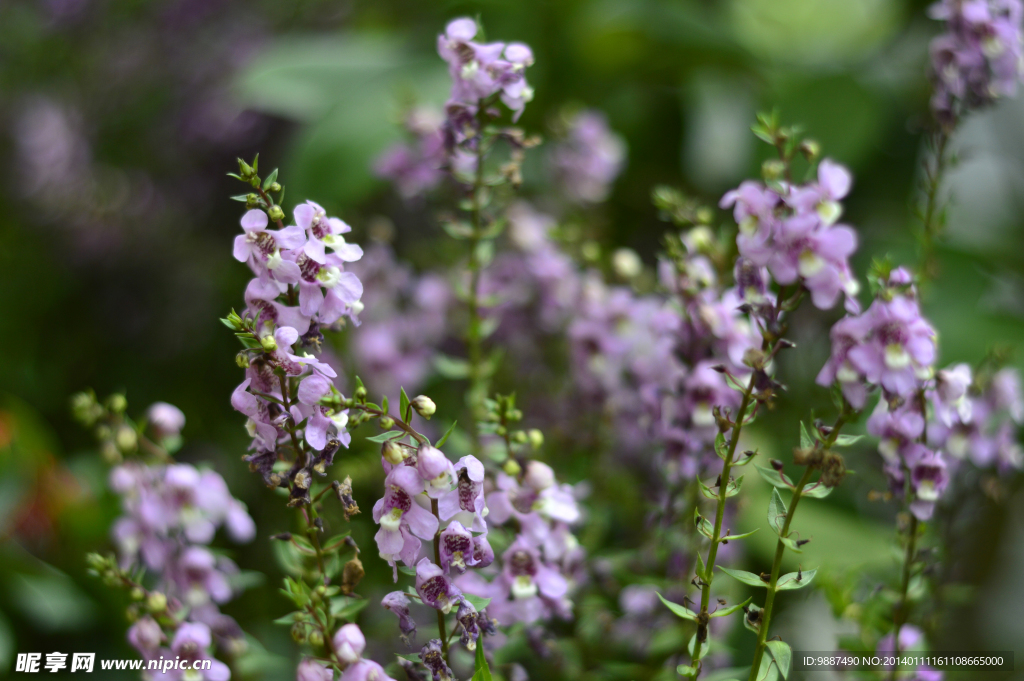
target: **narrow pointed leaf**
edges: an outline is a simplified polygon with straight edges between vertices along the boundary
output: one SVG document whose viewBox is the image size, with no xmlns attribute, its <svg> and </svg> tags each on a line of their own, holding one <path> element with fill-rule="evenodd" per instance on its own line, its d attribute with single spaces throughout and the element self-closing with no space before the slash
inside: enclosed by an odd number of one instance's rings
<svg viewBox="0 0 1024 681">
<path fill-rule="evenodd" d="M 486 659 L 484 651 L 484 641 L 483 636 L 480 636 L 477 642 L 474 673 L 470 681 L 492 681 L 493 678 Z"/>
<path fill-rule="evenodd" d="M 662 603 L 680 618 L 692 621 L 697 621 L 697 614 L 683 606 L 667 600 L 658 592 L 658 596 Z"/>
<path fill-rule="evenodd" d="M 797 546 L 797 541 L 791 538 L 787 537 L 780 537 L 780 541 L 784 543 L 786 547 L 793 551 L 797 553 L 801 553 L 804 551 Z"/>
<path fill-rule="evenodd" d="M 824 485 L 819 482 L 807 487 L 803 490 L 801 495 L 810 498 L 824 498 L 833 492 L 833 488 Z"/>
<path fill-rule="evenodd" d="M 755 528 L 754 530 L 744 533 L 736 535 L 727 535 L 720 538 L 719 542 L 724 542 L 736 539 L 742 539 L 750 536 L 757 532 L 761 528 Z"/>
<path fill-rule="evenodd" d="M 850 446 L 856 443 L 864 437 L 864 435 L 840 435 L 836 438 L 835 445 L 842 447 Z"/>
<path fill-rule="evenodd" d="M 454 430 L 456 426 L 457 422 L 455 420 L 445 433 L 437 442 L 434 446 L 438 448 L 442 447 L 445 443 Z"/>
<path fill-rule="evenodd" d="M 731 606 L 720 608 L 712 613 L 710 613 L 710 617 L 723 617 L 731 614 L 741 609 L 751 602 L 752 598 L 748 598 L 747 600 L 741 603 Z"/>
<path fill-rule="evenodd" d="M 784 474 L 774 469 L 755 465 L 761 477 L 767 482 L 776 487 L 784 487 L 792 489 L 795 485 Z"/>
<path fill-rule="evenodd" d="M 769 506 L 767 519 L 770 526 L 775 530 L 777 534 L 781 535 L 786 518 L 787 508 L 779 493 L 777 488 L 773 488 L 772 495 Z"/>
<path fill-rule="evenodd" d="M 757 675 L 757 681 L 777 681 L 779 674 L 778 667 L 769 653 L 765 651 L 762 657 L 761 663 Z"/>
<path fill-rule="evenodd" d="M 768 584 L 757 575 L 753 573 L 741 570 L 732 569 L 719 566 L 718 569 L 737 580 L 750 586 L 766 588 Z"/>
<path fill-rule="evenodd" d="M 796 572 L 792 573 L 788 573 L 780 577 L 777 583 L 777 590 L 793 590 L 802 588 L 811 583 L 816 573 L 816 569 L 806 570 L 801 573 Z"/>
<path fill-rule="evenodd" d="M 808 449 L 814 447 L 814 441 L 805 424 L 801 420 L 800 425 L 800 447 L 803 449 Z"/>
<path fill-rule="evenodd" d="M 370 437 L 365 438 L 367 441 L 377 443 L 382 443 L 386 441 L 401 437 L 406 433 L 400 430 L 392 430 Z"/>
<path fill-rule="evenodd" d="M 792 659 L 792 649 L 788 644 L 780 640 L 774 640 L 767 643 L 767 647 L 779 668 L 779 672 L 784 679 L 787 678 L 790 671 Z"/>
</svg>

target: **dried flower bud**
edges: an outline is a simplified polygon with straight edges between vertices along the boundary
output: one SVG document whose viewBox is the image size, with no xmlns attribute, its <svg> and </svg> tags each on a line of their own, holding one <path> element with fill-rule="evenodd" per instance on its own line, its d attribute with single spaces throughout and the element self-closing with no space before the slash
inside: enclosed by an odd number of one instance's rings
<svg viewBox="0 0 1024 681">
<path fill-rule="evenodd" d="M 342 595 L 348 595 L 352 593 L 361 580 L 365 575 L 365 571 L 362 564 L 357 555 L 347 562 L 344 567 L 342 575 L 342 582 L 340 587 Z"/>
</svg>

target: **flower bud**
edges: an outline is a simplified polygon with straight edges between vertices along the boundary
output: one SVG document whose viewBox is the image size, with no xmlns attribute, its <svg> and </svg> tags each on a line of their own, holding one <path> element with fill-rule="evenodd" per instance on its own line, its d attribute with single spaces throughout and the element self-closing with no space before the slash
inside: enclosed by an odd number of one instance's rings
<svg viewBox="0 0 1024 681">
<path fill-rule="evenodd" d="M 436 405 L 430 398 L 425 395 L 420 395 L 412 399 L 410 404 L 417 413 L 428 420 L 436 411 Z"/>
<path fill-rule="evenodd" d="M 127 425 L 123 425 L 119 427 L 115 436 L 115 442 L 118 449 L 124 453 L 131 453 L 137 448 L 138 442 L 138 435 L 134 429 Z"/>
<path fill-rule="evenodd" d="M 290 633 L 293 641 L 300 644 L 305 642 L 307 640 L 305 624 L 297 623 L 291 627 Z"/>
<path fill-rule="evenodd" d="M 236 364 L 239 368 L 248 368 L 250 364 L 249 357 L 247 353 L 243 351 L 238 353 L 235 358 Z"/>
<path fill-rule="evenodd" d="M 248 180 L 252 177 L 255 171 L 252 167 L 240 158 L 238 158 L 239 174 L 243 179 Z"/>
<path fill-rule="evenodd" d="M 509 458 L 503 466 L 503 469 L 506 474 L 513 477 L 517 476 L 522 470 L 520 465 L 515 459 Z"/>
<path fill-rule="evenodd" d="M 518 444 L 525 444 L 528 439 L 527 434 L 523 431 L 515 431 L 512 435 L 512 441 Z"/>
<path fill-rule="evenodd" d="M 395 424 L 394 419 L 388 416 L 380 417 L 379 423 L 380 427 L 385 430 L 391 430 Z"/>
<path fill-rule="evenodd" d="M 817 159 L 821 152 L 820 144 L 814 140 L 804 140 L 799 147 L 801 153 L 810 161 Z"/>
<path fill-rule="evenodd" d="M 426 480 L 434 480 L 448 470 L 451 465 L 446 456 L 438 449 L 430 445 L 422 445 L 418 450 L 416 467 L 422 478 Z"/>
<path fill-rule="evenodd" d="M 268 215 L 271 220 L 276 221 L 283 220 L 285 217 L 285 213 L 281 207 L 277 205 L 272 205 L 268 211 Z"/>
<path fill-rule="evenodd" d="M 356 662 L 365 648 L 365 638 L 359 627 L 355 624 L 346 624 L 339 629 L 335 634 L 333 638 L 333 646 L 340 660 L 349 664 Z"/>
<path fill-rule="evenodd" d="M 127 407 L 127 401 L 123 394 L 112 394 L 107 400 L 107 406 L 109 410 L 115 413 L 123 413 Z"/>
<path fill-rule="evenodd" d="M 631 249 L 625 248 L 620 248 L 613 253 L 612 260 L 612 269 L 618 277 L 628 280 L 636 277 L 642 273 L 643 265 L 639 255 Z"/>
<path fill-rule="evenodd" d="M 167 599 L 166 595 L 159 591 L 155 591 L 150 593 L 146 603 L 146 606 L 151 613 L 159 613 L 165 611 L 167 607 Z"/>
<path fill-rule="evenodd" d="M 277 350 L 277 344 L 276 340 L 273 335 L 267 335 L 260 338 L 261 345 L 265 351 L 270 352 Z"/>
<path fill-rule="evenodd" d="M 90 391 L 75 394 L 71 400 L 71 406 L 73 417 L 87 427 L 92 426 L 103 414 L 103 409 L 97 402 L 93 393 Z"/>
<path fill-rule="evenodd" d="M 768 181 L 779 180 L 784 176 L 786 169 L 785 163 L 778 159 L 768 159 L 762 165 L 762 174 L 765 180 Z"/>
<path fill-rule="evenodd" d="M 398 465 L 402 463 L 409 455 L 407 448 L 400 445 L 392 440 L 387 440 L 382 446 L 382 456 L 389 464 Z"/>
<path fill-rule="evenodd" d="M 526 467 L 524 482 L 538 492 L 547 489 L 555 484 L 555 478 L 553 470 L 548 465 L 538 461 L 530 461 Z"/>
<path fill-rule="evenodd" d="M 100 453 L 103 460 L 107 463 L 112 465 L 122 462 L 122 456 L 115 443 L 111 440 L 104 440 L 100 445 Z"/>
<path fill-rule="evenodd" d="M 323 645 L 324 641 L 322 633 L 318 630 L 315 629 L 309 633 L 308 637 L 308 641 L 311 646 L 316 647 Z"/>
<path fill-rule="evenodd" d="M 543 446 L 544 440 L 544 434 L 538 429 L 530 429 L 527 433 L 527 435 L 529 442 L 534 449 L 539 449 Z"/>
<path fill-rule="evenodd" d="M 145 598 L 145 593 L 140 587 L 135 587 L 130 591 L 130 596 L 133 600 L 140 601 Z"/>
<path fill-rule="evenodd" d="M 281 191 L 282 187 L 278 182 L 274 182 L 268 187 L 267 191 L 271 193 L 276 193 Z"/>
</svg>

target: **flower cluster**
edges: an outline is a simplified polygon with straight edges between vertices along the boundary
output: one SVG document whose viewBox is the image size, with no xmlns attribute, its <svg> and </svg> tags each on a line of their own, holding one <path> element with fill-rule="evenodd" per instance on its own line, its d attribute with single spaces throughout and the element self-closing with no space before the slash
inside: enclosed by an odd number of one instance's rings
<svg viewBox="0 0 1024 681">
<path fill-rule="evenodd" d="M 572 618 L 572 602 L 568 599 L 572 582 L 578 579 L 583 553 L 570 529 L 581 517 L 572 486 L 558 483 L 551 468 L 540 461 L 528 461 L 517 476 L 499 472 L 496 481 L 496 489 L 487 495 L 488 523 L 493 527 L 509 524 L 516 528 L 516 535 L 500 558 L 498 574 L 488 583 L 481 575 L 467 574 L 457 580 L 458 585 L 468 593 L 491 600 L 488 611 L 501 625 L 508 625 L 518 622 L 531 623 L 556 617 L 567 619 Z"/>
<path fill-rule="evenodd" d="M 343 669 L 338 681 L 394 681 L 377 662 L 361 657 L 367 644 L 364 636 L 357 624 L 349 623 L 339 628 L 332 638 L 330 646 L 334 657 Z M 334 670 L 313 659 L 305 659 L 299 664 L 296 677 L 298 681 L 334 681 Z"/>
<path fill-rule="evenodd" d="M 425 108 L 415 108 L 406 115 L 405 127 L 411 141 L 396 143 L 385 151 L 375 162 L 374 170 L 377 175 L 393 182 L 403 198 L 408 199 L 422 195 L 435 187 L 442 181 L 447 158 L 442 131 L 443 117 L 433 110 Z"/>
<path fill-rule="evenodd" d="M 447 313 L 453 302 L 451 287 L 442 276 L 430 272 L 417 275 L 407 264 L 397 261 L 392 250 L 387 245 L 377 244 L 367 248 L 364 258 L 350 266 L 350 271 L 358 276 L 365 286 L 363 301 L 367 308 L 360 317 L 362 323 L 358 333 L 350 339 L 351 358 L 364 380 L 384 394 L 396 394 L 402 386 L 411 391 L 418 390 L 428 378 L 438 348 L 448 332 Z"/>
<path fill-rule="evenodd" d="M 740 232 L 736 240 L 740 255 L 757 267 L 766 267 L 775 281 L 784 286 L 800 283 L 809 291 L 814 305 L 820 309 L 830 309 L 841 293 L 847 294 L 847 307 L 856 306 L 857 283 L 851 274 L 847 258 L 856 250 L 857 238 L 853 228 L 837 223 L 842 213 L 840 201 L 848 194 L 851 184 L 851 176 L 845 168 L 825 158 L 818 166 L 817 181 L 804 185 L 796 185 L 788 181 L 774 181 L 767 185 L 748 180 L 722 197 L 721 207 L 732 207 Z"/>
<path fill-rule="evenodd" d="M 474 19 L 461 18 L 451 21 L 443 34 L 438 36 L 437 47 L 439 55 L 447 62 L 453 83 L 446 109 L 445 138 L 449 150 L 474 136 L 479 127 L 478 115 L 482 107 L 489 107 L 497 97 L 513 112 L 513 120 L 518 120 L 527 103 L 534 97 L 525 77 L 525 69 L 533 63 L 534 57 L 529 47 L 521 43 L 480 43 L 473 40 L 479 31 Z"/>
<path fill-rule="evenodd" d="M 118 551 L 118 562 L 94 554 L 89 557 L 90 568 L 112 585 L 126 587 L 138 603 L 132 606 L 135 620 L 126 637 L 145 660 L 178 657 L 188 661 L 211 660 L 211 667 L 199 677 L 208 681 L 228 681 L 231 670 L 209 653 L 214 646 L 232 656 L 245 649 L 244 635 L 235 620 L 219 611 L 218 605 L 230 600 L 236 591 L 230 580 L 238 570 L 233 562 L 208 548 L 218 529 L 223 527 L 235 542 L 249 542 L 255 535 L 255 526 L 244 505 L 232 496 L 221 476 L 214 471 L 172 461 L 163 443 L 179 444 L 185 417 L 177 407 L 161 402 L 150 406 L 141 425 L 133 424 L 124 414 L 127 404 L 122 395 L 114 395 L 102 407 L 91 393 L 81 393 L 73 399 L 73 412 L 84 425 L 95 426 L 101 446 L 114 445 L 118 454 L 131 457 L 112 468 L 108 484 L 122 499 L 123 515 L 113 524 L 112 535 Z M 141 567 L 151 576 L 149 589 L 134 580 Z M 166 676 L 173 681 L 183 678 L 184 670 L 172 670 Z"/>
<path fill-rule="evenodd" d="M 625 165 L 626 153 L 625 142 L 609 128 L 606 118 L 602 113 L 592 110 L 583 110 L 572 115 L 567 122 L 564 138 L 552 149 L 550 161 L 553 172 L 563 195 L 572 202 L 585 205 L 599 203 L 607 198 L 612 184 Z"/>
<path fill-rule="evenodd" d="M 234 313 L 223 322 L 236 331 L 246 348 L 238 357 L 239 365 L 246 368 L 246 378 L 232 394 L 232 406 L 249 418 L 246 425 L 253 438 L 251 448 L 255 452 L 246 458 L 253 470 L 260 472 L 268 486 L 291 486 L 293 505 L 307 503 L 311 473 L 324 474 L 339 447 L 349 445 L 346 410 L 323 407 L 319 401 L 334 394 L 337 372 L 330 362 L 298 349 L 304 347 L 320 348 L 321 331 L 339 323 L 343 317 L 357 324 L 363 288 L 359 278 L 344 267 L 362 257 L 362 248 L 346 242 L 343 235 L 352 229 L 341 220 L 327 216 L 323 208 L 311 201 L 296 206 L 294 225 L 277 229 L 267 229 L 269 215 L 283 214 L 277 206 L 250 209 L 242 218 L 243 234 L 235 238 L 234 257 L 248 264 L 256 276 L 245 289 L 246 310 L 242 317 Z M 287 474 L 275 470 L 279 445 L 300 436 L 315 454 L 297 462 Z"/>
<path fill-rule="evenodd" d="M 1015 94 L 1018 83 L 1024 75 L 1024 32 L 1022 26 L 1024 7 L 1020 0 L 941 0 L 930 8 L 930 17 L 946 22 L 946 31 L 933 40 L 931 46 L 932 73 L 934 85 L 931 107 L 939 123 L 949 130 L 960 116 L 968 110 L 986 106 L 1001 97 Z"/>
</svg>

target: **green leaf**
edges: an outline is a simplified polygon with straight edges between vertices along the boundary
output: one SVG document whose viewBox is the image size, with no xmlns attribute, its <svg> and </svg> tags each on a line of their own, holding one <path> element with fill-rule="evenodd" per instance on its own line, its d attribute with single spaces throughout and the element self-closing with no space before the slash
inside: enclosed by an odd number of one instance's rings
<svg viewBox="0 0 1024 681">
<path fill-rule="evenodd" d="M 304 621 L 308 621 L 309 617 L 307 614 L 300 611 L 295 611 L 272 621 L 276 624 L 290 626 L 297 622 Z"/>
<path fill-rule="evenodd" d="M 493 599 L 489 598 L 484 598 L 468 594 L 464 594 L 463 596 L 478 612 L 485 609 Z"/>
<path fill-rule="evenodd" d="M 797 553 L 802 553 L 803 551 L 798 545 L 796 540 L 788 537 L 780 537 L 780 541 L 782 541 L 786 547 L 793 551 Z"/>
<path fill-rule="evenodd" d="M 409 418 L 410 400 L 403 386 L 400 389 L 400 414 L 403 419 Z"/>
<path fill-rule="evenodd" d="M 801 496 L 812 498 L 824 498 L 833 492 L 833 488 L 824 485 L 819 482 L 807 487 L 802 491 Z"/>
<path fill-rule="evenodd" d="M 837 446 L 844 447 L 853 445 L 862 439 L 865 435 L 840 435 L 836 438 L 835 445 Z"/>
<path fill-rule="evenodd" d="M 695 667 L 686 665 L 679 665 L 676 669 L 677 674 L 685 678 L 692 678 L 696 675 L 698 671 Z"/>
<path fill-rule="evenodd" d="M 440 439 L 436 442 L 434 446 L 438 448 L 442 447 L 448 439 L 454 430 L 456 426 L 457 422 L 455 420 L 452 424 Z"/>
<path fill-rule="evenodd" d="M 731 606 L 720 608 L 710 614 L 710 617 L 722 617 L 727 616 L 741 609 L 751 602 L 752 598 L 748 598 L 747 600 L 741 603 Z"/>
<path fill-rule="evenodd" d="M 486 660 L 483 638 L 481 635 L 477 641 L 475 661 L 475 671 L 470 681 L 492 681 L 493 678 Z"/>
<path fill-rule="evenodd" d="M 777 591 L 801 589 L 811 583 L 816 573 L 816 569 L 799 572 L 788 573 L 780 577 L 777 583 Z"/>
<path fill-rule="evenodd" d="M 701 553 L 697 550 L 697 575 L 702 581 L 707 581 L 707 572 L 705 563 Z"/>
<path fill-rule="evenodd" d="M 808 449 L 813 447 L 815 442 L 803 421 L 800 421 L 800 447 L 803 449 Z"/>
<path fill-rule="evenodd" d="M 693 621 L 697 621 L 697 614 L 683 606 L 667 600 L 659 592 L 657 595 L 663 604 L 671 610 L 674 614 L 683 619 Z"/>
<path fill-rule="evenodd" d="M 767 647 L 779 668 L 779 672 L 784 679 L 787 678 L 790 671 L 792 659 L 792 649 L 788 644 L 780 640 L 774 640 L 767 643 Z"/>
<path fill-rule="evenodd" d="M 723 433 L 719 432 L 716 436 L 715 443 L 715 450 L 717 455 L 724 460 L 727 455 L 727 442 Z"/>
<path fill-rule="evenodd" d="M 355 599 L 348 597 L 339 597 L 331 600 L 331 609 L 333 616 L 350 621 L 354 621 L 354 619 L 370 602 L 365 599 Z"/>
<path fill-rule="evenodd" d="M 763 654 L 760 666 L 757 675 L 757 681 L 777 681 L 779 675 L 779 671 L 775 662 L 769 653 L 766 650 Z"/>
<path fill-rule="evenodd" d="M 723 542 L 738 539 L 742 539 L 750 536 L 757 532 L 761 528 L 755 528 L 754 530 L 744 533 L 737 535 L 726 535 L 720 538 L 719 542 Z"/>
<path fill-rule="evenodd" d="M 770 484 L 776 487 L 783 487 L 791 489 L 795 486 L 784 474 L 774 469 L 755 465 L 755 467 L 763 479 Z"/>
<path fill-rule="evenodd" d="M 714 526 L 709 521 L 700 514 L 699 509 L 695 509 L 694 522 L 699 532 L 704 536 L 709 539 L 713 538 Z"/>
<path fill-rule="evenodd" d="M 741 476 L 734 480 L 730 480 L 726 488 L 726 498 L 732 497 L 739 493 L 742 485 L 743 476 Z M 719 493 L 698 479 L 698 483 L 702 493 L 706 497 L 710 499 L 719 499 Z"/>
<path fill-rule="evenodd" d="M 741 570 L 737 570 L 718 566 L 719 570 L 739 581 L 750 586 L 766 588 L 768 584 L 757 575 L 753 573 Z"/>
<path fill-rule="evenodd" d="M 263 185 L 263 190 L 268 190 L 271 185 L 275 182 L 278 176 L 279 169 L 275 168 L 265 179 Z"/>
<path fill-rule="evenodd" d="M 392 430 L 390 431 L 366 438 L 367 441 L 377 443 L 381 443 L 401 437 L 405 435 L 404 431 L 398 430 Z"/>
<path fill-rule="evenodd" d="M 403 574 L 410 576 L 416 576 L 416 571 L 414 567 L 402 565 L 403 566 L 398 566 L 398 571 Z"/>
<path fill-rule="evenodd" d="M 421 659 L 417 653 L 400 654 L 396 653 L 396 657 L 418 664 L 421 663 Z"/>
<path fill-rule="evenodd" d="M 442 354 L 436 356 L 434 361 L 436 369 L 441 376 L 448 379 L 457 380 L 468 378 L 470 374 L 470 366 L 467 361 Z"/>
<path fill-rule="evenodd" d="M 780 495 L 777 488 L 773 488 L 772 496 L 769 504 L 767 520 L 770 526 L 781 536 L 786 518 L 787 508 Z"/>
<path fill-rule="evenodd" d="M 248 201 L 248 196 L 247 194 L 243 194 L 241 195 L 236 195 L 229 197 L 232 200 L 238 201 L 244 203 Z"/>
</svg>

